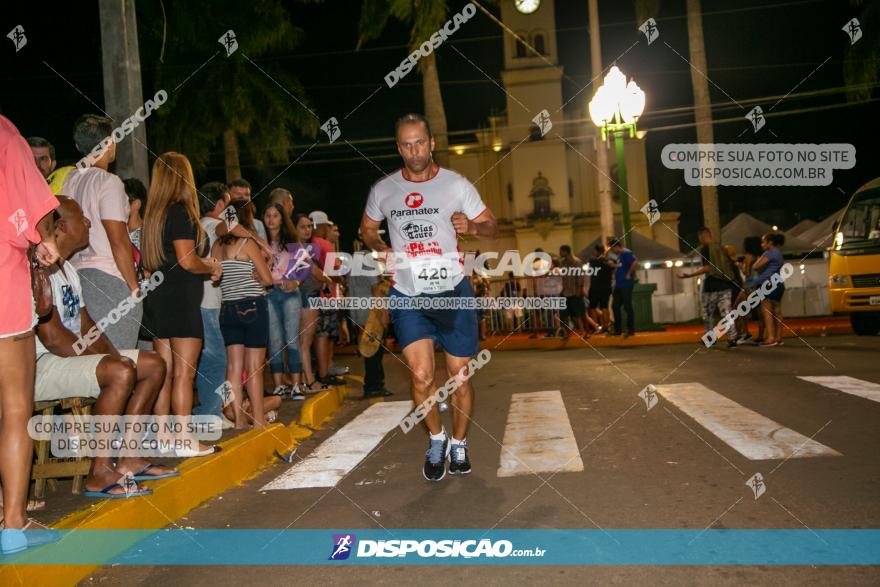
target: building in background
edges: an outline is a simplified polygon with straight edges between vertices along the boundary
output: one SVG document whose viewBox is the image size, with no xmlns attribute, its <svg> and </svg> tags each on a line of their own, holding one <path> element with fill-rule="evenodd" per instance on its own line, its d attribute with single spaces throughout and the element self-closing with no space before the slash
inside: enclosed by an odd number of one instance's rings
<svg viewBox="0 0 880 587">
<path fill-rule="evenodd" d="M 499 219 L 500 235 L 494 242 L 464 242 L 461 250 L 502 251 L 508 250 L 531 251 L 538 248 L 553 252 L 565 243 L 578 252 L 601 235 L 594 141 L 598 141 L 598 130 L 589 119 L 587 105 L 594 91 L 592 84 L 567 102 L 563 102 L 562 81 L 564 70 L 558 61 L 554 0 L 541 0 L 536 10 L 527 14 L 517 9 L 513 0 L 502 0 L 501 21 L 541 54 L 536 55 L 509 34 L 503 35 L 504 69 L 501 74 L 506 97 L 505 115 L 488 117 L 488 128 L 477 133 L 471 142 L 450 143 L 450 166 L 474 183 L 485 201 Z M 635 139 L 626 139 L 625 150 L 631 224 L 634 231 L 678 252 L 678 212 L 663 212 L 659 220 L 652 225 L 640 210 L 649 201 L 645 137 L 641 131 Z M 616 224 L 621 224 L 619 188 L 613 204 Z M 533 121 L 543 110 L 549 115 L 549 125 L 539 117 L 540 126 Z M 611 179 L 617 178 L 612 164 Z"/>
</svg>

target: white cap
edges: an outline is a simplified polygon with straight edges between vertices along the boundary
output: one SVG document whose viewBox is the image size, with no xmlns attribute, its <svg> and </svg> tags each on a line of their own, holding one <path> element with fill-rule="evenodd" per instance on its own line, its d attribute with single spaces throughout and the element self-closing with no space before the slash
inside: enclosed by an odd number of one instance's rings
<svg viewBox="0 0 880 587">
<path fill-rule="evenodd" d="M 330 221 L 328 215 L 322 211 L 317 210 L 310 213 L 309 217 L 314 227 L 324 224 L 330 224 Z"/>
</svg>

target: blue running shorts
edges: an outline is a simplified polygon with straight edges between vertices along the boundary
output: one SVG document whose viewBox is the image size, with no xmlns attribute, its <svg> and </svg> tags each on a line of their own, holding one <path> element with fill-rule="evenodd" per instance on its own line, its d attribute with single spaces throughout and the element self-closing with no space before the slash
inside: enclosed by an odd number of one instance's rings
<svg viewBox="0 0 880 587">
<path fill-rule="evenodd" d="M 424 339 L 431 339 L 442 347 L 449 354 L 456 357 L 471 357 L 479 351 L 479 334 L 476 310 L 462 309 L 391 309 L 390 313 L 396 336 L 402 349 L 416 341 Z M 473 291 L 468 278 L 462 278 L 452 291 L 435 294 L 420 294 L 417 298 L 473 298 Z M 407 296 L 392 288 L 390 294 L 391 298 L 406 298 Z"/>
</svg>

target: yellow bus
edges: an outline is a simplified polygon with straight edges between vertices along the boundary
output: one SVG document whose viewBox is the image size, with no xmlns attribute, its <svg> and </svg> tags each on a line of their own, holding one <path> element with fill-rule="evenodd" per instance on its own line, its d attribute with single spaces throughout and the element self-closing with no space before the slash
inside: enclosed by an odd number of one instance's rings
<svg viewBox="0 0 880 587">
<path fill-rule="evenodd" d="M 829 293 L 832 312 L 849 314 L 854 333 L 861 335 L 876 335 L 880 330 L 880 177 L 859 188 L 852 197 L 834 230 L 834 239 L 829 253 Z"/>
</svg>

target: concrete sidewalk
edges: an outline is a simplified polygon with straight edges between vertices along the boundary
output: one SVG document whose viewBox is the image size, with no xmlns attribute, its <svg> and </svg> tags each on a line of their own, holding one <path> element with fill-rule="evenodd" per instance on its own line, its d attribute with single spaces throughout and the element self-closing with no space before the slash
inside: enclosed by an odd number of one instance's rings
<svg viewBox="0 0 880 587">
<path fill-rule="evenodd" d="M 638 332 L 634 335 L 627 338 L 602 334 L 583 339 L 573 332 L 568 339 L 545 337 L 543 333 L 514 332 L 510 334 L 490 336 L 481 342 L 481 347 L 493 350 L 547 350 L 600 347 L 634 347 L 652 345 L 683 344 L 700 344 L 704 329 L 701 323 L 682 325 L 667 325 L 663 331 Z M 848 317 L 789 318 L 785 320 L 783 338 L 852 334 L 852 329 Z M 356 346 L 337 347 L 336 354 L 341 355 L 356 354 Z M 750 322 L 750 332 L 757 337 L 758 327 L 756 322 Z M 398 344 L 386 344 L 387 348 L 396 353 L 401 352 Z"/>
<path fill-rule="evenodd" d="M 490 337 L 480 344 L 484 348 L 503 350 L 562 349 L 600 347 L 630 347 L 673 344 L 702 344 L 701 339 L 705 331 L 702 324 L 666 326 L 664 331 L 638 332 L 629 337 L 600 334 L 583 339 L 573 332 L 568 339 L 552 338 L 545 338 L 543 334 L 532 335 L 524 333 L 515 333 L 511 335 Z M 848 317 L 821 317 L 784 320 L 783 338 L 845 334 L 852 334 L 852 330 Z M 758 329 L 757 323 L 751 322 L 749 332 L 757 337 Z"/>
<path fill-rule="evenodd" d="M 282 453 L 290 450 L 324 423 L 343 404 L 347 391 L 346 385 L 315 394 L 302 403 L 298 417 L 288 425 L 278 422 L 259 429 L 240 433 L 220 443 L 221 451 L 209 457 L 187 459 L 176 465 L 181 476 L 149 482 L 152 495 L 129 499 L 96 500 L 80 496 L 68 496 L 68 514 L 49 525 L 57 530 L 138 529 L 160 529 L 175 522 L 207 500 L 252 477 L 275 459 L 275 452 Z M 60 586 L 75 585 L 99 567 L 92 565 L 44 565 L 45 549 L 34 548 L 12 556 L 0 556 L 0 585 L 21 585 Z M 120 544 L 113 547 L 120 553 L 132 545 Z M 39 516 L 48 523 L 52 515 L 47 509 L 48 516 Z"/>
</svg>

